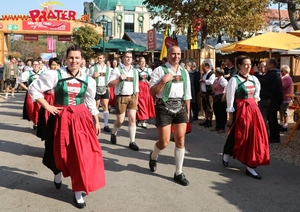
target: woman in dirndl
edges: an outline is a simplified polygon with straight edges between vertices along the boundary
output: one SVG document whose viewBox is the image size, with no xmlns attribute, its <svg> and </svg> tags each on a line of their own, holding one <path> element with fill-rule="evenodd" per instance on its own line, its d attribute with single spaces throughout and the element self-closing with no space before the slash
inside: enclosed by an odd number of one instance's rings
<svg viewBox="0 0 300 212">
<path fill-rule="evenodd" d="M 140 57 L 139 60 L 139 66 L 138 70 L 139 78 L 139 93 L 138 104 L 138 108 L 136 116 L 137 121 L 137 125 L 141 125 L 141 127 L 146 129 L 147 128 L 146 121 L 150 118 L 154 118 L 155 116 L 154 100 L 150 93 L 150 91 L 149 82 L 152 71 L 150 68 L 146 67 L 146 61 L 144 57 Z"/>
<path fill-rule="evenodd" d="M 226 89 L 227 111 L 229 114 L 228 126 L 230 126 L 229 134 L 225 143 L 223 151 L 222 164 L 227 167 L 229 163 L 229 156 L 232 156 L 247 166 L 245 171 L 246 175 L 254 178 L 255 179 L 261 179 L 261 176 L 256 171 L 256 166 L 269 165 L 270 161 L 268 138 L 268 136 L 263 118 L 257 104 L 260 99 L 259 97 L 260 91 L 260 84 L 257 78 L 249 74 L 251 67 L 251 59 L 247 56 L 241 56 L 237 59 L 237 63 L 239 70 L 239 74 L 231 78 Z"/>
<path fill-rule="evenodd" d="M 29 92 L 32 98 L 38 102 L 51 114 L 48 120 L 47 127 L 47 132 L 45 142 L 45 151 L 42 163 L 54 172 L 54 184 L 57 189 L 60 189 L 62 182 L 62 175 L 66 177 L 70 176 L 74 193 L 74 203 L 77 208 L 83 208 L 87 205 L 83 199 L 83 193 L 89 194 L 91 192 L 100 189 L 105 185 L 104 166 L 101 148 L 97 136 L 100 132 L 100 127 L 98 117 L 99 110 L 96 107 L 95 98 L 96 85 L 93 79 L 79 70 L 80 64 L 83 58 L 83 52 L 78 46 L 74 45 L 68 48 L 66 53 L 67 61 L 67 68 L 54 71 L 47 71 L 36 81 L 29 86 Z M 43 97 L 43 92 L 54 89 L 54 105 L 50 105 Z"/>
<path fill-rule="evenodd" d="M 23 107 L 23 119 L 34 122 L 33 123 L 33 129 L 36 130 L 37 128 L 39 109 L 40 111 L 40 106 L 37 102 L 33 102 L 29 94 L 28 93 L 28 87 L 31 83 L 39 78 L 41 74 L 39 61 L 37 60 L 33 60 L 32 63 L 33 68 L 34 69 L 23 72 L 22 73 L 18 79 L 19 84 L 21 88 L 25 89 L 27 91 L 26 93 L 24 102 Z M 26 85 L 23 83 L 27 82 Z"/>
<path fill-rule="evenodd" d="M 41 107 L 39 111 L 38 121 L 37 125 L 37 129 L 36 133 L 37 137 L 41 138 L 42 141 L 45 140 L 46 131 L 47 129 L 46 127 L 48 119 L 50 115 L 50 114 L 45 108 Z M 50 58 L 48 63 L 49 67 L 49 69 L 55 71 L 60 69 L 61 67 L 61 60 L 56 57 L 54 58 Z M 51 105 L 53 105 L 54 101 L 54 89 L 47 91 L 44 92 L 44 99 Z"/>
</svg>

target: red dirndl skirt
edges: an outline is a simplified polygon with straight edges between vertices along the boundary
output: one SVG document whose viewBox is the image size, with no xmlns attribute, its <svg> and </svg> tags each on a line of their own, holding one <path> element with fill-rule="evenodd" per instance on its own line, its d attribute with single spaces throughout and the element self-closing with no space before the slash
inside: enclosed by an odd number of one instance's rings
<svg viewBox="0 0 300 212">
<path fill-rule="evenodd" d="M 148 82 L 140 81 L 139 84 L 138 106 L 138 110 L 136 115 L 136 119 L 139 121 L 142 120 L 146 120 L 150 118 L 155 118 L 155 113 L 154 100 L 150 93 L 150 89 L 149 84 Z"/>
<path fill-rule="evenodd" d="M 64 177 L 71 177 L 73 191 L 85 191 L 87 194 L 92 191 L 102 188 L 105 184 L 104 165 L 101 147 L 97 137 L 95 127 L 93 123 L 91 114 L 87 107 L 82 104 L 75 106 L 69 106 L 62 109 L 56 117 L 54 129 L 54 144 L 53 144 L 55 164 L 57 168 L 62 171 Z"/>
<path fill-rule="evenodd" d="M 25 98 L 23 108 L 23 119 L 25 119 L 29 121 L 31 121 L 35 124 L 39 123 L 38 122 L 38 119 L 39 111 L 41 107 L 41 105 L 37 102 L 33 102 L 30 96 L 27 91 Z"/>
<path fill-rule="evenodd" d="M 236 125 L 236 128 L 234 138 L 234 147 L 232 153 L 233 157 L 250 167 L 256 167 L 262 165 L 269 165 L 270 163 L 269 147 L 268 140 L 268 136 L 263 118 L 259 109 L 254 99 L 242 99 L 236 100 L 237 105 L 236 118 L 234 125 Z"/>
<path fill-rule="evenodd" d="M 109 95 L 110 93 L 109 103 L 108 104 L 113 107 L 114 107 L 114 102 L 115 96 L 114 91 L 114 87 L 109 87 L 109 93 L 110 91 Z"/>
</svg>

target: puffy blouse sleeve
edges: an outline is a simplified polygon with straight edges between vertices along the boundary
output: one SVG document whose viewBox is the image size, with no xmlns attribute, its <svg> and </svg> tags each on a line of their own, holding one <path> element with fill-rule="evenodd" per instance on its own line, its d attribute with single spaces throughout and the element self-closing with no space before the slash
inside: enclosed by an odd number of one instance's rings
<svg viewBox="0 0 300 212">
<path fill-rule="evenodd" d="M 58 80 L 58 76 L 57 71 L 50 70 L 46 70 L 37 80 L 34 80 L 30 85 L 28 89 L 28 91 L 33 101 L 37 100 L 35 99 L 43 98 L 43 92 L 53 89 L 57 84 Z"/>
<path fill-rule="evenodd" d="M 96 81 L 92 78 L 89 75 L 88 80 L 88 85 L 85 96 L 85 104 L 88 108 L 92 115 L 97 115 L 99 112 L 96 106 L 95 96 L 96 94 Z"/>
<path fill-rule="evenodd" d="M 231 78 L 228 83 L 227 85 L 226 92 L 227 109 L 225 110 L 228 112 L 234 112 L 235 110 L 234 106 L 233 105 L 235 97 L 235 91 L 236 91 L 238 86 L 237 81 L 235 78 Z"/>
</svg>

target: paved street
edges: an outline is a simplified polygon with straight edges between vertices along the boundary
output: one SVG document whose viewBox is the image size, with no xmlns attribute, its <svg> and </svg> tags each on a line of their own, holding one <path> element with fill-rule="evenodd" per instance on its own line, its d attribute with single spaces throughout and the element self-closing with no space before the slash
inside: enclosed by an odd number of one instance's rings
<svg viewBox="0 0 300 212">
<path fill-rule="evenodd" d="M 231 211 L 270 211 L 275 212 L 290 211 L 300 211 L 300 168 L 282 161 L 272 158 L 270 166 L 260 167 L 256 170 L 262 175 L 263 180 L 256 180 L 245 175 L 245 166 L 231 158 L 229 168 L 222 167 L 221 154 L 226 135 L 219 135 L 199 127 L 197 121 L 193 125 L 193 133 L 186 135 L 186 154 L 183 170 L 191 184 L 186 187 L 174 183 L 173 176 L 175 168 L 174 161 L 174 146 L 173 142 L 163 151 L 158 160 L 158 170 L 153 174 L 148 167 L 149 154 L 157 138 L 157 132 L 152 120 L 147 129 L 137 128 L 137 143 L 141 149 L 138 153 L 127 148 L 129 142 L 126 121 L 119 132 L 117 145 L 112 145 L 109 140 L 111 136 L 103 131 L 98 137 L 102 147 L 105 162 L 106 178 L 107 185 L 102 189 L 92 193 L 84 198 L 87 204 L 83 211 L 104 212 L 126 212 L 183 211 L 190 212 L 209 211 Z M 10 98 L 0 103 L 0 193 L 0 211 L 19 212 L 25 211 L 32 212 L 62 211 L 66 212 L 80 210 L 74 207 L 70 178 L 63 178 L 63 184 L 60 190 L 56 190 L 53 183 L 53 174 L 41 163 L 44 150 L 44 143 L 37 138 L 32 128 L 32 123 L 21 119 L 24 96 L 24 93 L 17 93 L 15 99 Z M 114 114 L 110 114 L 110 127 L 115 119 Z M 102 114 L 100 114 L 102 124 Z"/>
</svg>

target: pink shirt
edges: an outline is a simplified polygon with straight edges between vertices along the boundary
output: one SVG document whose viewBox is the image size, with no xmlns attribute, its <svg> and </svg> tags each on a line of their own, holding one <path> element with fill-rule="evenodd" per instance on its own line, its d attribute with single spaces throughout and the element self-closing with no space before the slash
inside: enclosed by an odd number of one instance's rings
<svg viewBox="0 0 300 212">
<path fill-rule="evenodd" d="M 213 84 L 214 91 L 214 95 L 223 94 L 226 88 L 228 81 L 222 76 L 218 79 L 217 77 L 215 80 Z"/>
<path fill-rule="evenodd" d="M 292 93 L 292 89 L 293 83 L 292 78 L 287 74 L 281 77 L 282 82 L 283 98 L 283 103 L 289 103 L 291 101 L 291 97 L 287 97 L 286 94 L 290 94 Z"/>
</svg>

